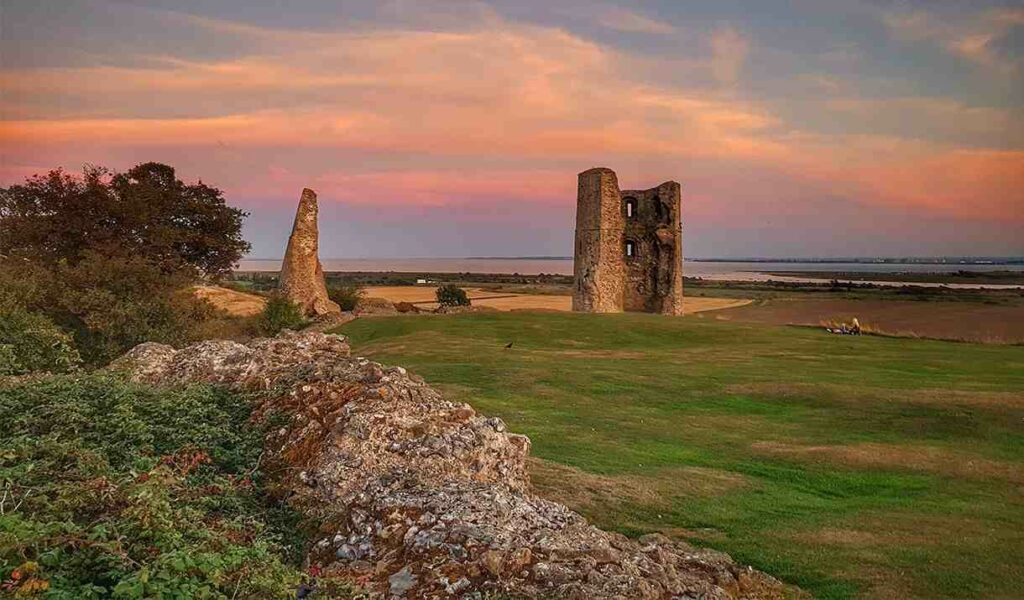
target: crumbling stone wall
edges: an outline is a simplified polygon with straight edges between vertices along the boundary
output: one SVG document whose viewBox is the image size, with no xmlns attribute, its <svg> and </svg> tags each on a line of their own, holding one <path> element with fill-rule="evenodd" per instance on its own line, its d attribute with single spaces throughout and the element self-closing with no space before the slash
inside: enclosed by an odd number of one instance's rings
<svg viewBox="0 0 1024 600">
<path fill-rule="evenodd" d="M 575 280 L 572 310 L 583 312 L 611 312 L 634 311 L 677 315 L 682 314 L 682 283 L 681 192 L 678 182 L 668 182 L 647 190 L 619 190 L 616 174 L 608 168 L 594 168 L 579 174 L 574 272 Z"/>
<path fill-rule="evenodd" d="M 502 419 L 480 415 L 470 405 L 448 400 L 418 377 L 399 367 L 389 367 L 351 355 L 345 338 L 316 332 L 285 332 L 275 338 L 254 340 L 245 345 L 229 341 L 206 341 L 179 350 L 153 342 L 140 345 L 110 366 L 137 381 L 160 385 L 218 384 L 253 395 L 256 421 L 282 423 L 268 434 L 264 464 L 272 488 L 305 516 L 305 528 L 318 533 L 306 559 L 324 575 L 355 581 L 373 598 L 449 598 L 465 600 L 493 597 L 584 600 L 631 599 L 779 600 L 796 594 L 774 578 L 734 562 L 726 555 L 652 533 L 637 540 L 598 529 L 566 507 L 532 494 L 526 463 L 531 440 L 508 431 Z"/>
</svg>

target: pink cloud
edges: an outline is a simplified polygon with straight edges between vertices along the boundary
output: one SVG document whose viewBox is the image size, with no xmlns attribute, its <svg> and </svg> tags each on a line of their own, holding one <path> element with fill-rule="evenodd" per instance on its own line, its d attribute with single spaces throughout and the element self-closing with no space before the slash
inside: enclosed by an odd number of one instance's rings
<svg viewBox="0 0 1024 600">
<path fill-rule="evenodd" d="M 296 32 L 196 19 L 199 28 L 254 40 L 250 54 L 229 60 L 200 62 L 170 56 L 152 57 L 150 68 L 96 67 L 8 71 L 0 75 L 0 84 L 30 100 L 72 89 L 94 103 L 62 119 L 40 116 L 0 122 L 0 140 L 11 165 L 54 165 L 70 160 L 97 162 L 166 156 L 241 196 L 293 198 L 302 186 L 314 186 L 325 199 L 356 204 L 452 206 L 513 200 L 571 204 L 575 195 L 575 172 L 601 163 L 621 170 L 627 186 L 677 179 L 686 184 L 687 169 L 695 160 L 716 164 L 720 178 L 737 178 L 742 184 L 713 186 L 715 193 L 694 191 L 699 211 L 752 218 L 756 215 L 799 213 L 807 196 L 843 195 L 865 205 L 906 206 L 928 213 L 1021 221 L 1021 152 L 979 149 L 889 137 L 808 133 L 762 104 L 725 89 L 718 91 L 637 78 L 639 58 L 555 28 L 487 19 L 457 31 Z M 941 99 L 913 97 L 873 100 L 849 96 L 827 99 L 822 107 L 852 119 L 921 119 L 923 123 L 956 122 L 960 128 L 1020 130 L 1020 119 L 1006 112 Z M 740 80 L 750 44 L 745 35 L 726 27 L 713 33 L 707 67 L 726 88 Z M 188 108 L 199 96 L 213 99 L 211 113 L 176 117 L 129 118 L 121 115 L 145 113 L 154 99 Z M 776 190 L 759 188 L 757 178 L 737 176 L 748 171 L 773 175 L 787 191 L 803 190 L 790 207 L 769 199 Z M 932 21 L 916 17 L 895 25 L 932 37 Z M 387 156 L 386 165 L 346 164 L 337 157 Z M 9 166 L 0 171 L 3 181 L 19 180 L 29 167 Z M 848 86 L 829 78 L 828 88 L 837 93 Z"/>
</svg>

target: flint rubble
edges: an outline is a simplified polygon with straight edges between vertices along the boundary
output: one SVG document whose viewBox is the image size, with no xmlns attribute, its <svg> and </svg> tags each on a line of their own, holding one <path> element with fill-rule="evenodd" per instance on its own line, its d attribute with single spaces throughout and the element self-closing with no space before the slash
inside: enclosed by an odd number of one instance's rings
<svg viewBox="0 0 1024 600">
<path fill-rule="evenodd" d="M 416 375 L 351 355 L 344 337 L 315 332 L 285 332 L 276 338 L 260 339 L 245 345 L 228 341 L 207 341 L 179 350 L 153 343 L 141 344 L 113 365 L 135 380 L 164 386 L 204 382 L 222 384 L 241 392 L 257 392 L 256 418 L 282 415 L 287 423 L 268 436 L 266 467 L 279 491 L 321 532 L 307 559 L 324 573 L 350 578 L 376 598 L 483 598 L 501 594 L 515 598 L 674 598 L 685 599 L 784 598 L 794 591 L 768 575 L 733 562 L 727 555 L 651 534 L 636 540 L 597 529 L 568 507 L 532 495 L 526 465 L 530 444 L 528 437 L 509 432 L 501 419 L 480 415 L 468 404 L 448 401 Z"/>
</svg>

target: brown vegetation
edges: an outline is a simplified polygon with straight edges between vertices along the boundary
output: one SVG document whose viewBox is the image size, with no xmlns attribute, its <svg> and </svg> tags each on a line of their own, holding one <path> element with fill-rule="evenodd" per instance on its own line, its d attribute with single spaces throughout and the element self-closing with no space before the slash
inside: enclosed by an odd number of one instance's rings
<svg viewBox="0 0 1024 600">
<path fill-rule="evenodd" d="M 982 458 L 939 447 L 919 445 L 899 445 L 876 443 L 865 443 L 846 445 L 829 445 L 811 446 L 768 441 L 754 442 L 751 447 L 755 452 L 812 461 L 835 463 L 856 467 L 906 469 L 923 471 L 960 478 L 981 479 L 998 479 L 1017 484 L 1024 484 L 1024 470 L 1018 464 Z"/>
</svg>

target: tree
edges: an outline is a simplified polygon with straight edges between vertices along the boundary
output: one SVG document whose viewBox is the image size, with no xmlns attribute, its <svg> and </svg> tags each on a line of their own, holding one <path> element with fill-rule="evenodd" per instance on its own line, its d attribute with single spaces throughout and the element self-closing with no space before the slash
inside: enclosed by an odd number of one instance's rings
<svg viewBox="0 0 1024 600">
<path fill-rule="evenodd" d="M 119 174 L 100 167 L 85 167 L 82 177 L 73 177 L 58 169 L 29 179 L 23 184 L 0 190 L 0 290 L 0 310 L 21 310 L 43 316 L 74 336 L 75 346 L 87 365 L 101 365 L 144 340 L 176 344 L 195 338 L 203 324 L 214 317 L 211 305 L 194 297 L 188 289 L 200 275 L 216 277 L 225 274 L 250 246 L 240 237 L 244 212 L 226 205 L 220 190 L 201 183 L 186 184 L 176 178 L 173 167 L 148 162 Z"/>
<path fill-rule="evenodd" d="M 241 236 L 241 225 L 246 213 L 226 205 L 221 190 L 201 183 L 186 184 L 177 178 L 172 167 L 157 163 L 145 163 L 118 174 L 102 167 L 86 166 L 81 178 L 74 178 L 60 169 L 26 179 L 25 183 L 0 190 L 0 254 L 23 257 L 49 265 L 79 263 L 89 252 L 109 257 L 144 258 L 165 274 L 189 269 L 197 275 L 218 276 L 225 275 L 250 247 Z"/>
</svg>

